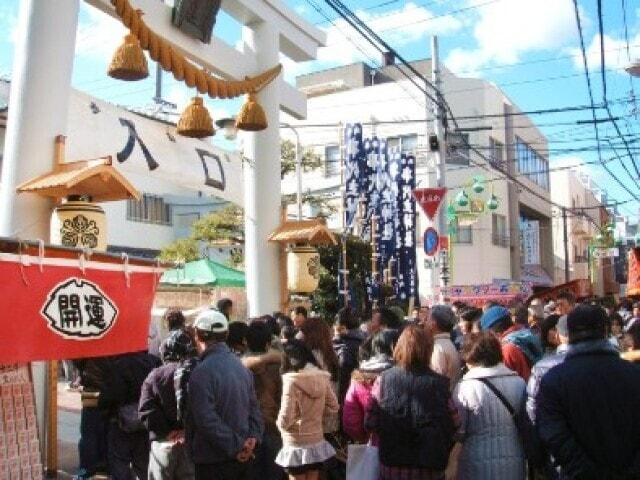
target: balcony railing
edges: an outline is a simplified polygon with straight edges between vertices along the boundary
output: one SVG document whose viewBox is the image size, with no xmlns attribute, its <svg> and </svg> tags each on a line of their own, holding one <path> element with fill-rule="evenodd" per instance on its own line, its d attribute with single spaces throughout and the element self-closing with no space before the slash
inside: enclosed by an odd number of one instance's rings
<svg viewBox="0 0 640 480">
<path fill-rule="evenodd" d="M 505 247 L 505 248 L 509 246 L 510 239 L 511 238 L 507 235 L 492 234 L 492 244 L 496 246 Z"/>
</svg>

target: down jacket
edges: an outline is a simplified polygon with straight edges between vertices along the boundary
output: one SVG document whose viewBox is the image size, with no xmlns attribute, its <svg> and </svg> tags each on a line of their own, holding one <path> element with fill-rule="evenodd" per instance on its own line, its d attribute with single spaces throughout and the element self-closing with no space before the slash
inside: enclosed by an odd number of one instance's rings
<svg viewBox="0 0 640 480">
<path fill-rule="evenodd" d="M 314 366 L 308 364 L 305 368 L 297 372 L 290 372 L 283 375 L 282 398 L 279 414 L 276 423 L 281 433 L 284 446 L 302 447 L 316 444 L 324 440 L 323 431 L 323 418 L 338 414 L 339 407 L 336 396 L 332 389 L 329 373 Z"/>
<path fill-rule="evenodd" d="M 477 378 L 486 378 L 505 396 L 515 410 L 524 409 L 526 397 L 526 383 L 517 374 L 500 363 L 492 368 L 479 367 L 471 369 L 463 378 L 454 391 L 453 399 L 460 415 L 461 428 L 459 433 L 463 443 L 458 466 L 458 480 L 493 480 L 498 479 L 525 480 L 525 457 L 514 421 L 507 409 L 493 392 Z"/>
</svg>

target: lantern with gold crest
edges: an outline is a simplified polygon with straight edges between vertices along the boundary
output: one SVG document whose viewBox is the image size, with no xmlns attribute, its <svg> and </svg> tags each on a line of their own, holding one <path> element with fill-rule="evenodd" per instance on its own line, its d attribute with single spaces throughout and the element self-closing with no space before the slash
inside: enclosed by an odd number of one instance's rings
<svg viewBox="0 0 640 480">
<path fill-rule="evenodd" d="M 19 185 L 17 191 L 23 193 L 32 193 L 55 199 L 60 203 L 53 209 L 51 220 L 50 240 L 52 244 L 103 251 L 107 249 L 107 225 L 104 211 L 96 202 L 114 201 L 132 198 L 139 199 L 140 193 L 111 165 L 111 156 L 97 159 L 71 162 L 64 162 L 65 137 L 60 135 L 56 137 L 55 164 L 53 171 Z"/>
<path fill-rule="evenodd" d="M 316 247 L 320 245 L 338 244 L 332 233 L 327 227 L 323 219 L 316 218 L 307 220 L 286 220 L 269 236 L 269 241 L 279 243 L 282 247 L 283 256 L 286 253 L 286 279 L 283 283 L 287 285 L 288 292 L 299 294 L 309 294 L 314 292 L 318 287 L 320 276 L 320 257 Z"/>
</svg>

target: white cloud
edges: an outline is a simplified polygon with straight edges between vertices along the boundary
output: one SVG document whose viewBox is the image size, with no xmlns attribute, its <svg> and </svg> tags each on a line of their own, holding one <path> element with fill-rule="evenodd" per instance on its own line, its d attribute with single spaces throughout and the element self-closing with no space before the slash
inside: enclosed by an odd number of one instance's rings
<svg viewBox="0 0 640 480">
<path fill-rule="evenodd" d="M 477 46 L 470 49 L 457 48 L 451 51 L 445 63 L 453 72 L 466 73 L 487 65 L 498 64 L 512 64 L 520 61 L 524 54 L 537 51 L 562 49 L 574 43 L 576 36 L 575 15 L 572 2 L 565 0 L 505 0 L 486 5 L 478 0 L 470 0 L 468 4 L 480 6 L 474 12 L 478 17 L 472 32 Z"/>
<path fill-rule="evenodd" d="M 424 43 L 424 52 L 428 49 L 427 39 L 432 35 L 445 35 L 459 31 L 463 26 L 463 22 L 450 15 L 434 18 L 435 14 L 429 10 L 412 2 L 408 2 L 398 9 L 375 13 L 362 10 L 355 11 L 355 14 L 386 41 L 396 49 L 420 42 Z M 365 40 L 344 20 L 338 19 L 323 28 L 327 35 L 327 46 L 319 49 L 317 61 L 298 64 L 282 56 L 286 79 L 290 80 L 297 76 L 319 68 L 325 68 L 353 63 L 359 61 L 364 61 L 379 63 L 381 59 L 381 53 Z"/>
<path fill-rule="evenodd" d="M 127 32 L 124 26 L 117 20 L 103 13 L 95 8 L 87 6 L 83 1 L 81 9 L 88 18 L 83 21 L 83 16 L 81 15 L 76 38 L 76 43 L 75 52 L 77 56 L 87 57 L 102 61 L 109 62 L 117 46 L 121 44 L 124 36 Z"/>
<path fill-rule="evenodd" d="M 604 34 L 604 39 L 605 61 L 607 69 L 617 70 L 621 74 L 627 75 L 622 69 L 628 65 L 628 59 L 626 49 L 626 43 L 623 38 L 617 39 Z M 586 46 L 587 62 L 590 70 L 595 71 L 599 70 L 601 65 L 600 48 L 600 34 L 595 34 L 590 44 Z M 629 39 L 631 59 L 636 59 L 640 58 L 640 32 L 634 37 Z M 577 70 L 582 71 L 584 67 L 580 48 L 571 48 L 570 53 L 574 55 L 574 66 Z"/>
</svg>

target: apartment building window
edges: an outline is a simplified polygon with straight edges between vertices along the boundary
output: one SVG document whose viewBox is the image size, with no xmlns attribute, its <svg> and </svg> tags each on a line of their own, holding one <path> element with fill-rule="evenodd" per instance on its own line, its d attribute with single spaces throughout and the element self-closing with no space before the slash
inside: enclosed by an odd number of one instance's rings
<svg viewBox="0 0 640 480">
<path fill-rule="evenodd" d="M 172 225 L 172 217 L 171 206 L 165 202 L 161 196 L 149 194 L 143 194 L 142 199 L 139 201 L 130 198 L 127 202 L 127 220 L 136 222 L 149 223 L 161 225 Z"/>
<path fill-rule="evenodd" d="M 450 133 L 447 139 L 447 158 L 446 163 L 457 165 L 469 165 L 469 149 L 468 145 L 469 139 L 469 134 L 467 133 L 453 132 L 455 133 Z"/>
<path fill-rule="evenodd" d="M 455 226 L 455 232 L 450 237 L 453 244 L 473 244 L 473 234 L 471 226 L 459 226 L 456 219 L 454 226 Z"/>
<path fill-rule="evenodd" d="M 415 155 L 418 139 L 417 134 L 413 134 L 409 135 L 406 135 L 394 137 L 389 137 L 387 140 L 387 145 L 389 149 L 395 147 L 399 147 L 401 152 L 408 155 Z"/>
<path fill-rule="evenodd" d="M 490 143 L 490 157 L 492 161 L 499 165 L 503 165 L 504 161 L 504 144 L 490 137 L 489 141 Z"/>
<path fill-rule="evenodd" d="M 341 166 L 340 151 L 339 146 L 325 146 L 325 175 L 330 176 L 339 175 Z"/>
<path fill-rule="evenodd" d="M 493 245 L 503 247 L 509 247 L 509 237 L 507 231 L 507 225 L 506 216 L 499 214 L 492 213 L 492 241 Z"/>
<path fill-rule="evenodd" d="M 525 142 L 516 136 L 516 156 L 518 171 L 523 174 L 531 181 L 543 188 L 549 190 L 549 171 L 548 160 L 539 154 Z"/>
</svg>

